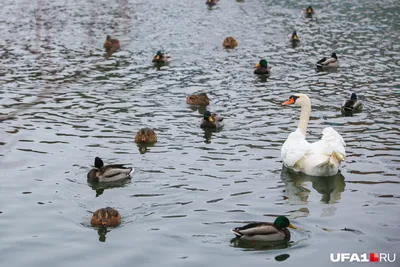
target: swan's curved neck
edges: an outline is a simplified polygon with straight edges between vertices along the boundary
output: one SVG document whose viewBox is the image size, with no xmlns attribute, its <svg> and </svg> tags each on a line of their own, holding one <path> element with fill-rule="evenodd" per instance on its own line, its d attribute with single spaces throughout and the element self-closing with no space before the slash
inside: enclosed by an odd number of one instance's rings
<svg viewBox="0 0 400 267">
<path fill-rule="evenodd" d="M 298 126 L 299 130 L 300 129 L 304 136 L 306 136 L 307 128 L 310 116 L 311 110 L 311 103 L 308 102 L 301 105 L 301 111 L 300 118 Z"/>
</svg>

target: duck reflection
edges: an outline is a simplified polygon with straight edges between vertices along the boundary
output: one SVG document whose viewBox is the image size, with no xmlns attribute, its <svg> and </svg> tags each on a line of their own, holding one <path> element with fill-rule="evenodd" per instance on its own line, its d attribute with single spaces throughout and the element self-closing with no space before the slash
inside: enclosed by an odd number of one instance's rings
<svg viewBox="0 0 400 267">
<path fill-rule="evenodd" d="M 106 189 L 110 189 L 124 187 L 131 183 L 131 179 L 130 178 L 126 178 L 128 179 L 125 179 L 113 182 L 101 183 L 95 183 L 88 181 L 88 185 L 95 191 L 96 191 L 96 197 L 98 197 L 103 194 Z"/>
<path fill-rule="evenodd" d="M 344 177 L 341 173 L 328 177 L 319 177 L 309 176 L 302 173 L 297 173 L 290 169 L 283 167 L 281 174 L 281 178 L 285 185 L 285 196 L 289 202 L 294 203 L 303 202 L 307 202 L 311 191 L 306 188 L 305 182 L 311 182 L 312 186 L 317 192 L 321 194 L 321 202 L 330 204 L 338 202 L 341 198 L 341 194 L 344 190 L 345 186 Z"/>
<path fill-rule="evenodd" d="M 99 228 L 97 231 L 97 232 L 99 236 L 99 241 L 101 242 L 105 242 L 106 240 L 106 234 L 112 230 L 108 230 L 107 228 Z"/>
<path fill-rule="evenodd" d="M 288 248 L 292 242 L 285 241 L 265 242 L 252 241 L 235 238 L 230 239 L 230 244 L 233 248 L 234 247 L 242 248 L 247 251 L 264 250 L 268 250 L 283 249 Z"/>
<path fill-rule="evenodd" d="M 198 111 L 199 114 L 204 115 L 205 112 L 207 108 L 207 106 L 203 105 L 188 105 L 191 110 L 194 111 Z"/>
<path fill-rule="evenodd" d="M 210 144 L 211 142 L 212 137 L 213 133 L 219 132 L 221 130 L 219 129 L 215 129 L 207 128 L 202 129 L 204 130 L 204 143 Z"/>
<path fill-rule="evenodd" d="M 151 143 L 150 144 L 148 143 L 136 143 L 140 154 L 145 154 L 145 153 L 150 151 L 150 149 L 148 148 L 154 147 L 155 144 Z"/>
</svg>

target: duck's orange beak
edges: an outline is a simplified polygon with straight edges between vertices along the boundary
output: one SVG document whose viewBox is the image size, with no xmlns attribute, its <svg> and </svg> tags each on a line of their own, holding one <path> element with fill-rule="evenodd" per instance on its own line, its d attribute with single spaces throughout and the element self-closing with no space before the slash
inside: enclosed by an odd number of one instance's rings
<svg viewBox="0 0 400 267">
<path fill-rule="evenodd" d="M 285 102 L 280 105 L 284 106 L 294 104 L 295 102 L 294 98 L 291 98 Z"/>
<path fill-rule="evenodd" d="M 210 115 L 209 120 L 209 122 L 213 122 L 214 121 L 212 117 Z"/>
<path fill-rule="evenodd" d="M 160 56 L 158 54 L 156 57 L 156 60 L 160 59 Z"/>
<path fill-rule="evenodd" d="M 297 35 L 294 35 L 293 38 L 294 40 L 298 40 L 298 39 Z"/>
<path fill-rule="evenodd" d="M 291 224 L 290 223 L 288 227 L 293 229 L 297 229 L 297 227 L 296 227 Z"/>
<path fill-rule="evenodd" d="M 257 63 L 255 67 L 256 68 L 260 68 L 260 63 Z"/>
</svg>

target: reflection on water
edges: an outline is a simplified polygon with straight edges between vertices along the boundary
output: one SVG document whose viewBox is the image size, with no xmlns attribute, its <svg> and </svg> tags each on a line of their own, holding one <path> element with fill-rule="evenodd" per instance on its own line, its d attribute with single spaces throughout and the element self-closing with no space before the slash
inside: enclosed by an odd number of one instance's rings
<svg viewBox="0 0 400 267">
<path fill-rule="evenodd" d="M 96 183 L 88 181 L 88 185 L 92 188 L 92 190 L 96 191 L 96 197 L 97 197 L 103 194 L 105 190 L 110 189 L 125 187 L 131 184 L 131 178 L 127 178 L 127 179 L 120 180 L 112 182 L 102 183 Z"/>
<path fill-rule="evenodd" d="M 145 153 L 150 151 L 150 149 L 148 149 L 155 146 L 155 143 L 136 143 L 137 146 L 140 153 L 141 154 L 145 154 Z"/>
<path fill-rule="evenodd" d="M 231 239 L 230 243 L 232 247 L 237 247 L 242 248 L 246 251 L 265 250 L 285 249 L 286 248 L 290 246 L 293 242 L 289 241 L 281 241 L 269 242 L 255 241 L 243 240 L 239 238 L 235 238 Z"/>
<path fill-rule="evenodd" d="M 312 187 L 321 195 L 321 202 L 329 204 L 338 202 L 341 198 L 341 194 L 345 188 L 344 176 L 340 172 L 334 176 L 326 177 L 319 177 L 309 176 L 305 174 L 296 172 L 283 166 L 281 174 L 281 178 L 285 185 L 285 196 L 290 203 L 308 202 L 308 199 L 311 192 L 306 186 L 306 182 L 311 182 Z"/>
<path fill-rule="evenodd" d="M 105 242 L 106 240 L 106 234 L 112 230 L 108 230 L 107 228 L 99 228 L 97 231 L 99 237 L 99 241 L 101 242 Z"/>
</svg>

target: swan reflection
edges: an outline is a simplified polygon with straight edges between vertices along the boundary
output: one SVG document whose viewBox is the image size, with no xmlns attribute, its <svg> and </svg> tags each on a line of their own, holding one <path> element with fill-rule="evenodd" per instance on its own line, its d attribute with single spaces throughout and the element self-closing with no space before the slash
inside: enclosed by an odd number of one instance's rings
<svg viewBox="0 0 400 267">
<path fill-rule="evenodd" d="M 312 187 L 321 195 L 321 202 L 325 203 L 330 204 L 338 202 L 341 198 L 341 194 L 344 190 L 345 186 L 344 177 L 341 173 L 339 173 L 333 176 L 325 177 L 321 177 L 309 176 L 302 173 L 297 173 L 290 169 L 283 167 L 281 174 L 281 179 L 284 183 L 285 187 L 285 196 L 291 204 L 297 204 L 307 202 L 310 195 L 311 191 L 307 185 L 306 186 L 307 182 L 311 182 Z"/>
</svg>

